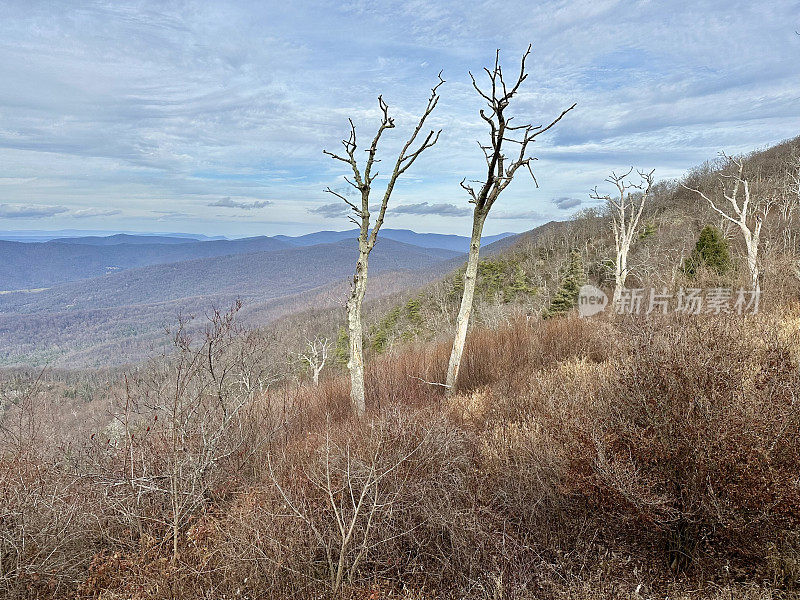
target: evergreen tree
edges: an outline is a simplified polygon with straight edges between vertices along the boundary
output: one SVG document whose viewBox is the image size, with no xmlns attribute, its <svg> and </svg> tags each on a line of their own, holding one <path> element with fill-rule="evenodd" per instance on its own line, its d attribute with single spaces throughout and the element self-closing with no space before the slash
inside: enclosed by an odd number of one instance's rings
<svg viewBox="0 0 800 600">
<path fill-rule="evenodd" d="M 346 327 L 340 327 L 338 332 L 336 344 L 334 352 L 334 358 L 336 363 L 343 367 L 347 366 L 349 359 L 349 335 Z"/>
<path fill-rule="evenodd" d="M 723 275 L 730 269 L 731 263 L 729 248 L 727 241 L 719 230 L 709 224 L 703 228 L 691 256 L 684 261 L 684 273 L 690 277 L 694 277 L 702 264 L 719 275 Z"/>
<path fill-rule="evenodd" d="M 639 233 L 639 238 L 643 240 L 655 236 L 657 229 L 654 221 L 650 221 L 645 224 L 643 230 Z"/>
<path fill-rule="evenodd" d="M 577 250 L 573 250 L 570 256 L 570 260 L 566 270 L 559 289 L 552 298 L 549 306 L 542 315 L 546 318 L 566 313 L 573 309 L 577 304 L 581 286 L 585 283 L 584 267 L 581 255 Z"/>
</svg>

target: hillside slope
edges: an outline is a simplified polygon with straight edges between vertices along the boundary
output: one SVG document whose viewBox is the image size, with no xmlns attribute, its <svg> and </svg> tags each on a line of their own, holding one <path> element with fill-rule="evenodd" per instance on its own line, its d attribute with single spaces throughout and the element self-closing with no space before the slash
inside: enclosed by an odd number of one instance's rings
<svg viewBox="0 0 800 600">
<path fill-rule="evenodd" d="M 615 248 L 610 215 L 604 206 L 596 204 L 566 221 L 552 221 L 529 231 L 482 245 L 472 324 L 494 327 L 519 315 L 534 319 L 542 315 L 561 285 L 571 252 L 578 251 L 585 280 L 611 293 L 614 284 L 613 271 Z M 642 313 L 646 312 L 650 290 L 669 291 L 674 309 L 680 289 L 750 289 L 745 247 L 740 230 L 725 221 L 700 197 L 681 186 L 679 181 L 658 181 L 647 205 L 629 255 L 626 288 L 643 290 Z M 763 223 L 759 261 L 762 267 L 761 304 L 766 307 L 800 299 L 800 195 L 795 176 L 800 176 L 800 137 L 745 155 L 745 176 L 752 180 L 753 202 L 768 201 L 772 207 Z M 367 306 L 368 320 L 365 347 L 378 354 L 413 339 L 432 340 L 450 337 L 461 297 L 464 257 L 457 257 L 439 265 L 441 275 L 420 289 L 408 290 L 393 298 L 385 297 Z M 692 255 L 701 232 L 707 225 L 719 229 L 730 249 L 731 269 L 722 276 L 702 269 L 693 276 L 684 272 L 685 261 Z M 689 171 L 683 183 L 719 194 L 719 179 L 727 174 L 720 162 L 703 164 Z M 286 317 L 285 329 L 312 327 L 304 315 Z M 320 320 L 317 328 L 326 336 L 334 335 L 343 322 L 334 325 Z"/>
<path fill-rule="evenodd" d="M 315 246 L 209 258 L 134 269 L 84 281 L 69 283 L 36 293 L 19 292 L 0 295 L 0 364 L 36 364 L 55 361 L 63 366 L 105 365 L 140 360 L 148 354 L 148 345 L 163 340 L 163 325 L 175 322 L 179 314 L 205 314 L 214 306 L 225 307 L 238 298 L 244 301 L 249 325 L 264 325 L 279 316 L 313 307 L 344 303 L 347 292 L 346 280 L 351 273 L 357 252 L 355 240 Z M 442 275 L 441 265 L 457 254 L 447 250 L 421 248 L 388 240 L 380 240 L 371 258 L 372 297 L 409 288 Z"/>
</svg>

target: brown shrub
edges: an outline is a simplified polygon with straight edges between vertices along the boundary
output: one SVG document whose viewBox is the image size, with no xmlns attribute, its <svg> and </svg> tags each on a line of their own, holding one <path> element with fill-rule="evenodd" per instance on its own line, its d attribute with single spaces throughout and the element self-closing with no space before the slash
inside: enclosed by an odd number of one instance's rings
<svg viewBox="0 0 800 600">
<path fill-rule="evenodd" d="M 795 473 L 800 460 L 800 406 L 797 402 L 800 379 L 790 351 L 773 317 L 762 316 L 746 319 L 684 319 L 649 322 L 631 334 L 630 355 L 618 366 L 619 380 L 603 391 L 605 412 L 596 416 L 600 422 L 596 471 L 607 509 L 619 520 L 652 527 L 665 536 L 670 565 L 674 570 L 715 557 L 746 571 L 763 564 L 765 544 L 796 524 L 800 515 L 800 494 Z"/>
<path fill-rule="evenodd" d="M 467 346 L 460 395 L 446 401 L 440 388 L 450 343 L 402 346 L 368 363 L 369 414 L 362 421 L 351 418 L 346 377 L 327 377 L 318 386 L 288 385 L 252 397 L 241 409 L 240 420 L 218 441 L 219 459 L 196 477 L 191 508 L 180 523 L 178 551 L 173 554 L 169 494 L 163 486 L 144 490 L 141 477 L 168 476 L 169 449 L 159 429 L 136 429 L 133 443 L 108 433 L 63 462 L 54 453 L 6 454 L 0 465 L 4 575 L 30 597 L 177 598 L 215 597 L 448 598 L 628 598 L 639 588 L 641 596 L 702 597 L 685 591 L 709 580 L 742 597 L 761 598 L 770 589 L 791 591 L 797 586 L 800 448 L 797 309 L 782 314 L 716 318 L 514 321 L 498 330 L 472 330 Z M 23 579 L 7 569 L 8 544 L 19 531 L 6 516 L 22 512 L 39 554 L 54 562 L 26 571 L 52 574 L 51 579 Z M 68 527 L 53 527 L 60 522 L 44 499 L 56 497 L 59 514 L 73 515 Z M 202 447 L 202 434 L 184 437 L 188 449 Z M 129 482 L 132 449 L 137 482 Z M 702 584 L 705 598 L 719 594 Z"/>
</svg>

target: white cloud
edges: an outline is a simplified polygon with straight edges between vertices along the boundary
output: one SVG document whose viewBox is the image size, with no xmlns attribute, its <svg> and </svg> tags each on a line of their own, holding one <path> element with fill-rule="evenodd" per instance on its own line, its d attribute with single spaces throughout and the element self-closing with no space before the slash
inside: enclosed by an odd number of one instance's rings
<svg viewBox="0 0 800 600">
<path fill-rule="evenodd" d="M 433 197 L 464 211 L 459 180 L 482 178 L 485 165 L 475 141 L 488 135 L 477 113 L 482 103 L 471 88 L 467 71 L 479 72 L 499 46 L 510 71 L 529 42 L 534 42 L 529 75 L 514 110 L 518 121 L 546 122 L 575 100 L 579 107 L 536 143 L 538 191 L 528 179 L 513 183 L 500 201 L 507 214 L 539 211 L 545 219 L 564 215 L 550 198 L 582 198 L 612 170 L 633 164 L 669 178 L 722 150 L 735 152 L 764 146 L 800 132 L 800 61 L 786 59 L 800 54 L 796 0 L 755 3 L 742 0 L 699 0 L 693 3 L 636 3 L 617 0 L 547 0 L 537 3 L 508 0 L 499 11 L 495 2 L 394 0 L 379 5 L 362 0 L 338 6 L 300 0 L 277 11 L 272 3 L 144 0 L 138 3 L 44 4 L 7 0 L 0 23 L 0 80 L 15 83 L 0 87 L 0 162 L 3 166 L 3 202 L 14 205 L 38 204 L 69 209 L 52 215 L 54 222 L 65 222 L 92 202 L 100 209 L 110 197 L 128 212 L 146 215 L 166 202 L 172 210 L 210 232 L 242 219 L 238 211 L 192 215 L 199 203 L 257 204 L 274 197 L 273 214 L 315 227 L 322 210 L 305 208 L 325 196 L 319 191 L 349 170 L 321 155 L 322 148 L 336 149 L 353 115 L 363 150 L 378 124 L 377 94 L 382 93 L 396 116 L 397 128 L 384 134 L 378 189 L 441 67 L 447 80 L 430 126 L 444 128 L 441 141 L 412 167 L 395 192 L 392 226 L 417 227 L 420 214 L 402 210 Z M 460 233 L 446 213 L 429 212 L 425 228 Z M 358 36 L 349 35 L 357 21 Z"/>
<path fill-rule="evenodd" d="M 351 210 L 344 202 L 339 202 L 337 203 L 329 203 L 308 209 L 309 213 L 322 216 L 328 218 L 334 218 L 349 215 Z"/>
<path fill-rule="evenodd" d="M 118 209 L 105 209 L 97 207 L 91 208 L 70 210 L 70 216 L 77 218 L 103 217 L 119 215 L 123 212 Z"/>
<path fill-rule="evenodd" d="M 0 204 L 0 218 L 15 219 L 35 219 L 48 218 L 60 214 L 67 213 L 69 209 L 65 207 L 61 206 L 29 205 L 11 204 Z"/>
<path fill-rule="evenodd" d="M 272 204 L 272 201 L 250 201 L 252 202 L 234 201 L 230 197 L 226 197 L 208 204 L 208 206 L 215 207 L 220 207 L 233 208 L 245 210 L 250 210 L 263 208 Z"/>
<path fill-rule="evenodd" d="M 468 207 L 461 207 L 448 203 L 435 203 L 422 202 L 413 204 L 405 204 L 394 207 L 391 211 L 395 214 L 418 215 L 434 215 L 448 217 L 455 217 L 468 216 L 472 214 L 472 210 Z"/>
<path fill-rule="evenodd" d="M 552 201 L 555 206 L 560 210 L 568 210 L 575 207 L 579 206 L 582 202 L 582 200 L 566 196 L 563 196 L 558 198 L 554 198 Z"/>
</svg>

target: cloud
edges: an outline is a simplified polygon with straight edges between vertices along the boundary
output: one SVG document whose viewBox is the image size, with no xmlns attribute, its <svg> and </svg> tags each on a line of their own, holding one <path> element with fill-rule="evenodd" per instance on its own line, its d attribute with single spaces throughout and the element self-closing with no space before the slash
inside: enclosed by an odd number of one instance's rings
<svg viewBox="0 0 800 600">
<path fill-rule="evenodd" d="M 61 206 L 27 205 L 13 204 L 0 204 L 0 218 L 12 218 L 33 219 L 46 218 L 68 212 L 68 208 Z"/>
<path fill-rule="evenodd" d="M 397 214 L 420 215 L 433 215 L 455 217 L 468 216 L 472 214 L 472 210 L 468 207 L 461 207 L 448 203 L 434 203 L 422 202 L 420 203 L 401 205 L 394 208 L 391 212 Z"/>
<path fill-rule="evenodd" d="M 159 215 L 156 220 L 160 222 L 164 221 L 168 221 L 178 219 L 191 218 L 193 215 L 184 212 L 174 211 L 156 211 L 152 211 L 152 213 Z"/>
<path fill-rule="evenodd" d="M 331 203 L 322 205 L 314 208 L 308 209 L 308 213 L 319 215 L 328 218 L 335 218 L 347 215 L 351 209 L 342 202 L 337 203 Z"/>
<path fill-rule="evenodd" d="M 225 197 L 215 202 L 209 203 L 208 206 L 217 207 L 235 208 L 245 210 L 250 210 L 263 208 L 272 204 L 272 202 L 267 200 L 248 202 L 234 201 L 229 197 Z"/>
<path fill-rule="evenodd" d="M 583 202 L 579 199 L 565 196 L 561 197 L 555 198 L 552 201 L 559 210 L 568 210 L 578 206 Z"/>
<path fill-rule="evenodd" d="M 659 177 L 672 178 L 724 150 L 735 153 L 772 144 L 800 130 L 799 61 L 784 58 L 800 51 L 800 36 L 796 36 L 797 0 L 762 2 L 709 0 L 697 3 L 648 2 L 646 10 L 619 11 L 620 0 L 543 0 L 533 8 L 521 0 L 507 0 L 503 11 L 481 0 L 389 1 L 379 11 L 369 2 L 332 3 L 296 2 L 277 12 L 269 3 L 247 1 L 174 3 L 149 0 L 133 3 L 93 2 L 76 11 L 72 2 L 48 3 L 47 10 L 31 9 L 31 2 L 4 1 L 0 23 L 0 81 L 14 81 L 0 89 L 0 145 L 3 203 L 107 207 L 106 198 L 126 197 L 125 214 L 147 214 L 158 206 L 190 211 L 221 198 L 241 205 L 275 198 L 272 215 L 303 213 L 306 231 L 322 216 L 347 215 L 347 207 L 298 209 L 349 169 L 320 155 L 323 147 L 336 152 L 352 117 L 359 133 L 359 164 L 380 117 L 375 98 L 383 93 L 398 127 L 380 140 L 376 186 L 385 181 L 400 147 L 415 123 L 439 68 L 444 68 L 443 102 L 430 117 L 430 127 L 445 129 L 437 146 L 424 154 L 396 189 L 406 206 L 428 199 L 449 199 L 462 177 L 484 177 L 486 163 L 474 140 L 486 141 L 488 133 L 476 112 L 481 104 L 466 74 L 492 62 L 496 47 L 506 48 L 500 58 L 513 70 L 535 27 L 537 33 L 530 75 L 511 111 L 519 122 L 546 123 L 575 100 L 579 106 L 536 143 L 537 171 L 546 213 L 580 209 L 549 201 L 553 198 L 581 198 L 611 170 L 629 164 L 656 169 Z M 223 211 L 198 211 L 192 220 L 207 233 L 260 211 L 222 204 Z M 518 180 L 503 195 L 504 206 L 527 206 L 532 184 Z M 429 208 L 406 215 L 427 215 L 425 226 L 452 231 L 453 215 Z M 69 210 L 52 219 L 66 227 L 73 218 Z M 457 213 L 466 214 L 469 205 L 453 198 Z M 348 26 L 358 21 L 359 36 L 347 36 Z M 646 40 L 626 35 L 637 30 L 648 31 Z M 278 224 L 265 233 L 279 233 Z M 227 231 L 246 232 L 237 225 Z"/>
<path fill-rule="evenodd" d="M 0 177 L 0 185 L 20 185 L 36 181 L 37 177 L 29 177 L 25 178 L 19 177 Z"/>
<path fill-rule="evenodd" d="M 77 209 L 70 211 L 70 216 L 77 218 L 102 217 L 117 215 L 122 213 L 122 211 L 118 209 L 86 208 L 88 209 Z"/>
<path fill-rule="evenodd" d="M 545 216 L 537 211 L 533 210 L 529 210 L 527 211 L 499 211 L 490 213 L 490 218 L 501 220 L 525 220 L 542 221 L 547 220 Z"/>
</svg>

